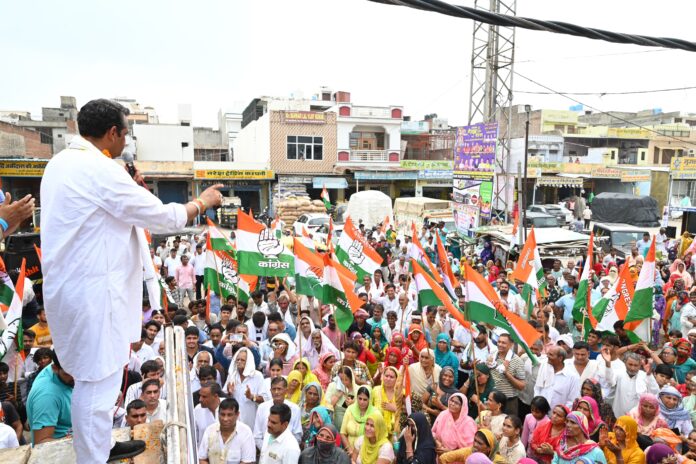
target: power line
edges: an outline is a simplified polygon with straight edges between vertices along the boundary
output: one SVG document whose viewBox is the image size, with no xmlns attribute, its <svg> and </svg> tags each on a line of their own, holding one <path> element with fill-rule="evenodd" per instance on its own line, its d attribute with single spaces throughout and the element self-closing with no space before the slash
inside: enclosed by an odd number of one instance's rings
<svg viewBox="0 0 696 464">
<path fill-rule="evenodd" d="M 645 130 L 654 134 L 674 140 L 680 143 L 696 146 L 696 143 L 685 140 L 672 136 L 666 135 L 658 131 L 623 118 L 609 111 L 604 111 L 587 104 L 572 97 L 567 94 L 555 90 L 515 71 L 514 74 L 536 85 L 545 89 L 550 93 L 558 95 L 583 106 L 591 109 L 600 114 L 606 114 L 629 125 Z"/>
<path fill-rule="evenodd" d="M 623 95 L 643 94 L 689 90 L 696 89 L 696 86 L 685 87 L 662 89 L 631 91 L 617 92 L 576 92 L 534 91 L 516 90 L 515 93 L 529 94 L 546 95 L 556 94 L 559 93 L 565 95 L 590 96 Z"/>
<path fill-rule="evenodd" d="M 654 47 L 661 47 L 696 52 L 696 43 L 676 38 L 670 38 L 654 37 L 621 33 L 592 28 L 588 28 L 560 21 L 548 21 L 530 18 L 505 15 L 463 6 L 449 4 L 440 0 L 367 0 L 377 3 L 402 6 L 439 13 L 445 15 L 469 19 L 479 22 L 506 27 L 518 27 L 526 29 L 556 33 L 606 41 L 614 43 L 631 44 Z"/>
</svg>

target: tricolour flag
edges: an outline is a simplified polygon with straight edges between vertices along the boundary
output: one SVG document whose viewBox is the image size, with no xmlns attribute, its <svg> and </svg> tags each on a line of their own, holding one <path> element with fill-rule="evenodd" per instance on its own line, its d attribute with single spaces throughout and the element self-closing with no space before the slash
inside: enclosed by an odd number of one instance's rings
<svg viewBox="0 0 696 464">
<path fill-rule="evenodd" d="M 353 291 L 356 279 L 356 275 L 352 273 L 331 259 L 328 255 L 323 255 L 324 267 L 324 274 L 323 279 L 324 289 L 322 302 L 329 304 L 333 304 L 335 309 L 334 314 L 337 325 L 341 331 L 346 332 L 354 320 L 353 314 L 361 307 L 363 303 Z M 342 235 L 345 235 L 345 228 Z"/>
<path fill-rule="evenodd" d="M 421 310 L 428 306 L 445 306 L 452 317 L 465 327 L 471 327 L 470 322 L 466 319 L 464 314 L 455 306 L 447 293 L 423 268 L 417 261 L 412 259 L 411 263 L 413 271 L 414 282 L 418 292 L 418 305 Z"/>
<path fill-rule="evenodd" d="M 323 298 L 323 285 L 322 281 L 324 273 L 324 262 L 321 256 L 314 251 L 305 246 L 301 240 L 295 237 L 294 242 L 295 263 L 296 293 L 302 295 L 313 296 L 319 299 Z"/>
<path fill-rule="evenodd" d="M 430 273 L 433 278 L 439 283 L 443 283 L 442 277 L 440 275 L 423 248 L 418 237 L 418 233 L 414 222 L 411 223 L 412 229 L 412 244 L 408 249 L 409 257 L 423 264 L 425 270 Z"/>
<path fill-rule="evenodd" d="M 454 275 L 439 233 L 436 233 L 437 249 L 439 262 L 442 273 L 442 279 L 448 295 L 452 300 L 457 301 L 457 296 L 454 290 L 454 286 L 457 282 Z"/>
<path fill-rule="evenodd" d="M 23 294 L 25 278 L 26 259 L 23 257 L 16 287 L 13 287 L 10 279 L 6 271 L 4 262 L 0 258 L 0 278 L 4 285 L 10 286 L 12 293 L 9 308 L 4 316 L 0 315 L 4 329 L 0 335 L 0 361 L 9 353 L 13 353 L 18 354 L 23 357 L 23 331 L 22 322 Z M 17 346 L 13 346 L 16 338 Z"/>
<path fill-rule="evenodd" d="M 251 294 L 255 288 L 258 280 L 257 276 L 239 274 L 238 269 L 238 263 L 230 253 L 226 251 L 212 249 L 211 236 L 208 236 L 206 251 L 206 262 L 204 272 L 204 286 L 217 295 L 222 298 L 227 298 L 232 295 L 241 301 L 248 302 Z"/>
<path fill-rule="evenodd" d="M 321 195 L 321 199 L 327 211 L 331 209 L 331 203 L 329 195 L 327 190 L 325 186 L 323 186 L 323 189 Z"/>
<path fill-rule="evenodd" d="M 339 239 L 335 252 L 338 262 L 355 274 L 361 281 L 365 275 L 372 277 L 375 271 L 380 268 L 382 261 L 382 257 L 374 250 L 360 233 L 354 226 L 350 217 L 347 217 L 344 226 L 343 231 Z"/>
<path fill-rule="evenodd" d="M 654 236 L 640 272 L 631 304 L 625 318 L 625 322 L 624 327 L 628 332 L 629 337 L 635 340 L 641 339 L 644 340 L 649 340 L 650 324 L 650 320 L 653 316 L 654 304 L 653 290 L 655 283 L 655 238 Z"/>
<path fill-rule="evenodd" d="M 614 332 L 614 323 L 620 320 L 624 320 L 631 304 L 634 293 L 634 288 L 628 265 L 624 264 L 618 277 L 615 282 L 610 288 L 595 304 L 592 310 L 594 318 L 598 321 L 594 329 L 600 331 L 605 331 Z"/>
<path fill-rule="evenodd" d="M 512 339 L 524 349 L 534 362 L 536 358 L 529 348 L 541 335 L 529 323 L 516 314 L 508 311 L 488 281 L 468 264 L 464 262 L 463 267 L 465 271 L 467 303 L 467 319 L 471 321 L 487 323 L 503 329 L 510 335 Z"/>
<path fill-rule="evenodd" d="M 0 313 L 4 314 L 7 313 L 13 300 L 15 293 L 14 286 L 5 267 L 4 262 L 0 258 Z M 0 329 L 5 328 L 0 320 Z"/>
<path fill-rule="evenodd" d="M 541 288 L 546 287 L 546 282 L 543 268 L 540 256 L 538 250 L 533 226 L 521 251 L 515 268 L 512 274 L 512 278 L 524 284 L 522 296 L 527 305 L 527 313 L 528 317 L 532 315 L 534 303 L 533 298 Z"/>
<path fill-rule="evenodd" d="M 207 217 L 208 231 L 208 237 L 209 237 L 211 246 L 213 250 L 220 250 L 233 251 L 234 249 L 231 242 L 217 226 Z"/>
<path fill-rule="evenodd" d="M 572 311 L 572 316 L 575 321 L 584 322 L 583 329 L 583 336 L 586 337 L 590 329 L 598 324 L 591 310 L 591 297 L 592 283 L 590 277 L 590 272 L 593 268 L 593 255 L 594 237 L 592 232 L 589 239 L 587 253 L 587 257 L 585 261 L 577 291 L 574 305 Z"/>
<path fill-rule="evenodd" d="M 268 228 L 254 220 L 251 216 L 239 211 L 236 235 L 238 265 L 240 274 L 259 276 L 274 276 L 285 277 L 294 273 L 294 257 L 291 251 L 286 248 L 281 238 L 277 236 L 273 229 Z"/>
<path fill-rule="evenodd" d="M 304 225 L 301 225 L 301 235 L 300 240 L 303 245 L 310 250 L 314 252 L 316 249 L 313 238 L 312 238 Z"/>
</svg>

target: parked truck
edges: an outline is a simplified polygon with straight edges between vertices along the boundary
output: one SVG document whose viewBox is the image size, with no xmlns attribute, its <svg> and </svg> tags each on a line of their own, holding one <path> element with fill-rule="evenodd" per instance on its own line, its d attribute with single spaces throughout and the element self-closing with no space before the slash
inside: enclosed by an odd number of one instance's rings
<svg viewBox="0 0 696 464">
<path fill-rule="evenodd" d="M 450 201 L 430 198 L 426 197 L 414 197 L 412 198 L 396 198 L 394 206 L 394 213 L 397 227 L 400 232 L 410 234 L 411 230 L 411 222 L 415 223 L 417 229 L 420 230 L 426 220 L 430 222 L 443 222 L 450 224 L 454 224 L 452 206 Z"/>
</svg>

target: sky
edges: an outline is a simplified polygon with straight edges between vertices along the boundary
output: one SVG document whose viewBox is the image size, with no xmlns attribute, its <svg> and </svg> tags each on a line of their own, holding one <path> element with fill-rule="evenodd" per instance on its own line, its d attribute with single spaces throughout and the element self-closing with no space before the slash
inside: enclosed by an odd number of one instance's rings
<svg viewBox="0 0 696 464">
<path fill-rule="evenodd" d="M 379 4 L 363 0 L 200 0 L 196 2 L 173 0 L 123 0 L 116 2 L 85 0 L 23 2 L 0 0 L 0 50 L 4 66 L 0 73 L 0 110 L 25 110 L 38 117 L 42 106 L 58 107 L 61 95 L 75 96 L 79 106 L 94 98 L 128 97 L 155 108 L 164 124 L 176 122 L 178 103 L 192 104 L 194 125 L 216 127 L 218 109 L 241 111 L 250 100 L 258 96 L 314 95 L 321 86 L 350 92 L 355 105 L 401 105 L 414 120 L 434 112 L 454 126 L 467 124 L 469 101 L 472 21 L 402 7 Z M 533 108 L 567 109 L 576 103 L 562 96 L 525 94 L 521 91 L 547 91 L 521 77 L 526 76 L 559 92 L 605 92 L 638 91 L 696 86 L 696 53 L 602 42 L 589 39 L 518 29 L 516 33 L 514 103 L 531 104 Z M 517 0 L 517 15 L 558 21 L 628 33 L 670 37 L 696 41 L 692 18 L 696 17 L 696 2 L 685 0 L 585 0 L 581 2 L 542 0 Z M 657 108 L 667 111 L 696 112 L 696 89 L 625 96 L 579 96 L 574 98 L 601 111 L 634 111 Z M 459 0 L 459 4 L 473 7 L 473 0 Z"/>
</svg>

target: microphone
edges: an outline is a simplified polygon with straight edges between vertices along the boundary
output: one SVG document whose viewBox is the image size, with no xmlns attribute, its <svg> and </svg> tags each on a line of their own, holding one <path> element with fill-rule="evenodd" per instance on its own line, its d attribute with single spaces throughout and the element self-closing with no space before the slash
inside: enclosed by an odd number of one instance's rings
<svg viewBox="0 0 696 464">
<path fill-rule="evenodd" d="M 133 162 L 134 158 L 133 154 L 129 151 L 123 151 L 121 155 L 121 159 L 124 161 L 126 169 L 131 176 L 133 178 L 134 178 L 136 173 L 136 169 Z"/>
<path fill-rule="evenodd" d="M 124 150 L 121 155 L 121 160 L 124 161 L 126 170 L 133 179 L 135 179 L 136 172 L 137 172 L 133 162 L 134 161 L 134 157 L 132 152 Z M 139 180 L 138 184 L 145 188 L 149 190 L 147 185 L 143 180 Z"/>
</svg>

